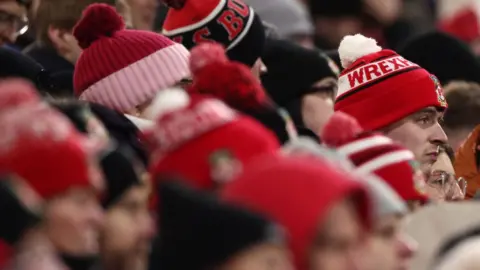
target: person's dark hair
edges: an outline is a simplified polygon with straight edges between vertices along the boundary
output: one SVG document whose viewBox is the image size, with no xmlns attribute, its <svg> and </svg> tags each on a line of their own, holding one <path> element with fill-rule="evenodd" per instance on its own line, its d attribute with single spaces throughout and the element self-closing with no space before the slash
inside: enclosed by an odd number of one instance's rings
<svg viewBox="0 0 480 270">
<path fill-rule="evenodd" d="M 480 124 L 480 106 L 480 84 L 471 82 L 457 81 L 456 82 L 452 82 L 446 85 L 444 89 L 446 94 L 445 94 L 449 107 L 445 114 L 443 126 L 448 129 L 454 130 L 462 128 L 471 129 L 475 128 L 476 126 Z"/>
</svg>

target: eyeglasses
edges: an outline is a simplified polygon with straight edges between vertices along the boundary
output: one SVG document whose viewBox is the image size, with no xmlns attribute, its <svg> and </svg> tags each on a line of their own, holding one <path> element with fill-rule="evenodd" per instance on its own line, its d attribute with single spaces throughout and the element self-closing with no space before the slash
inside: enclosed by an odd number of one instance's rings
<svg viewBox="0 0 480 270">
<path fill-rule="evenodd" d="M 427 181 L 427 184 L 432 187 L 443 190 L 444 194 L 454 194 L 456 187 L 459 187 L 462 193 L 465 194 L 467 186 L 467 183 L 465 179 L 461 177 L 457 179 L 454 174 L 448 173 L 444 171 L 436 171 L 431 174 Z"/>
<path fill-rule="evenodd" d="M 14 29 L 15 29 L 15 33 L 18 35 L 21 35 L 28 31 L 28 24 L 29 22 L 27 17 L 25 16 L 20 17 L 2 10 L 0 10 L 0 23 L 2 24 L 6 24 L 10 27 Z"/>
</svg>

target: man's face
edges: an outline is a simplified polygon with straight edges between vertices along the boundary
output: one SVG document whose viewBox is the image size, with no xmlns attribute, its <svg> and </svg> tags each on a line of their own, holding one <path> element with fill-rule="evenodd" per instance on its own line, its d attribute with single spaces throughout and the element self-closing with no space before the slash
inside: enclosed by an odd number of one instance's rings
<svg viewBox="0 0 480 270">
<path fill-rule="evenodd" d="M 148 210 L 149 187 L 145 185 L 133 186 L 122 196 L 120 200 L 109 208 L 106 213 L 105 224 L 102 236 L 102 254 L 104 257 L 104 263 L 119 269 L 126 269 L 137 270 L 146 269 L 147 265 L 147 257 L 150 246 L 150 242 L 155 233 L 153 220 Z"/>
<path fill-rule="evenodd" d="M 373 270 L 404 270 L 408 269 L 409 261 L 415 253 L 416 243 L 401 232 L 401 217 L 396 215 L 383 216 L 376 222 L 372 236 L 369 242 L 369 250 L 374 261 L 370 262 L 368 269 Z"/>
<path fill-rule="evenodd" d="M 331 77 L 327 77 L 315 83 L 311 88 L 316 91 L 302 96 L 302 105 L 301 107 L 302 119 L 306 127 L 313 131 L 316 134 L 321 134 L 325 125 L 333 114 L 334 113 L 333 106 L 334 95 L 337 88 L 337 83 L 335 78 Z"/>
<path fill-rule="evenodd" d="M 465 185 L 466 183 L 457 180 L 453 166 L 450 159 L 446 153 L 442 152 L 439 156 L 438 160 L 433 164 L 431 172 L 427 180 L 426 191 L 431 199 L 438 202 L 441 201 L 452 201 L 463 200 L 465 196 L 464 191 Z"/>
<path fill-rule="evenodd" d="M 45 213 L 45 218 L 44 227 L 47 235 L 55 247 L 59 252 L 73 256 L 86 256 L 97 255 L 99 251 L 98 237 L 103 223 L 103 211 L 99 203 L 96 192 L 92 189 L 88 188 L 73 188 L 48 202 Z"/>
<path fill-rule="evenodd" d="M 439 145 L 446 143 L 447 138 L 439 123 L 444 113 L 438 111 L 433 107 L 429 107 L 415 113 L 396 124 L 395 124 L 385 132 L 387 136 L 402 144 L 414 153 L 417 160 L 420 162 L 422 170 L 427 176 L 431 170 L 431 167 L 438 157 L 439 153 Z"/>
<path fill-rule="evenodd" d="M 310 270 L 340 270 L 363 269 L 364 262 L 367 258 L 365 250 L 365 240 L 364 242 L 365 231 L 361 224 L 354 204 L 350 201 L 346 200 L 339 203 L 332 208 L 327 218 L 325 223 L 320 226 L 320 231 L 313 243 L 310 255 Z"/>
<path fill-rule="evenodd" d="M 27 10 L 24 6 L 20 5 L 14 0 L 10 0 L 6 1 L 0 1 L 0 46 L 9 43 L 14 43 L 20 31 L 25 25 L 26 27 Z"/>
</svg>

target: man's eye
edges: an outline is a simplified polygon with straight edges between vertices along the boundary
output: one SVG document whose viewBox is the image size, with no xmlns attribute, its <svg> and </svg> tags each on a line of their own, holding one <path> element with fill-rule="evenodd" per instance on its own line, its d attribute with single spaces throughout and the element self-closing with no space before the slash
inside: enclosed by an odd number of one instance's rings
<svg viewBox="0 0 480 270">
<path fill-rule="evenodd" d="M 433 123 L 433 122 L 432 118 L 431 118 L 427 116 L 421 116 L 423 117 L 419 117 L 416 121 L 418 123 L 422 125 L 428 125 Z"/>
<path fill-rule="evenodd" d="M 444 182 L 442 178 L 436 178 L 434 179 L 433 179 L 427 182 L 429 183 L 429 184 L 437 186 L 442 186 Z"/>
<path fill-rule="evenodd" d="M 444 118 L 442 117 L 438 119 L 438 123 L 442 125 L 444 122 Z"/>
</svg>

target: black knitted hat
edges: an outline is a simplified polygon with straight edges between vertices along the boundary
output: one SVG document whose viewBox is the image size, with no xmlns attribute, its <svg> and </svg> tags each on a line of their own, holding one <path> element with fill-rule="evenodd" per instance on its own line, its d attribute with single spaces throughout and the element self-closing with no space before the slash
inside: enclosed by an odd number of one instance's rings
<svg viewBox="0 0 480 270">
<path fill-rule="evenodd" d="M 337 78 L 340 71 L 336 63 L 332 60 L 322 51 L 304 48 L 298 45 L 288 41 L 282 40 L 269 39 L 266 44 L 264 53 L 262 59 L 267 68 L 267 72 L 261 76 L 262 82 L 268 93 L 275 103 L 280 106 L 285 106 L 294 100 L 301 98 L 303 95 L 318 91 L 312 87 L 314 83 L 324 78 L 329 77 Z"/>
<path fill-rule="evenodd" d="M 100 163 L 107 185 L 107 191 L 101 202 L 106 209 L 116 203 L 121 197 L 130 187 L 140 185 L 142 184 L 142 176 L 141 174 L 144 169 L 142 164 L 136 157 L 131 148 L 127 145 L 118 145 L 105 153 L 101 158 Z"/>
<path fill-rule="evenodd" d="M 470 49 L 467 44 L 456 38 L 447 34 L 439 32 L 431 32 L 416 37 L 407 42 L 397 51 L 400 55 L 424 68 L 437 77 L 443 85 L 454 80 L 462 80 L 480 83 L 480 63 L 476 58 Z"/>
<path fill-rule="evenodd" d="M 162 182 L 159 188 L 159 202 L 160 234 L 154 245 L 150 268 L 167 270 L 180 269 L 211 269 L 222 264 L 230 257 L 255 245 L 267 242 L 280 243 L 284 241 L 283 231 L 273 224 L 260 216 L 235 207 L 223 204 L 207 194 L 197 192 L 181 185 L 178 181 Z"/>
</svg>

